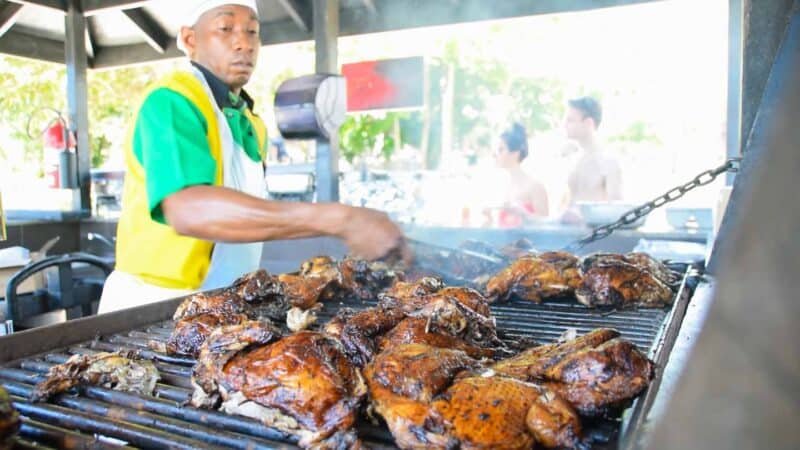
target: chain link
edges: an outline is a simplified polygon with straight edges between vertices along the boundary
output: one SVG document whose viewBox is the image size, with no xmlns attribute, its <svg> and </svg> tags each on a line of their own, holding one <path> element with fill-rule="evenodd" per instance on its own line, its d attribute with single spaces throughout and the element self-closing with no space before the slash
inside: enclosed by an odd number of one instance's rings
<svg viewBox="0 0 800 450">
<path fill-rule="evenodd" d="M 720 175 L 730 172 L 735 173 L 739 171 L 741 158 L 728 158 L 724 164 L 716 168 L 704 171 L 688 182 L 671 189 L 664 194 L 627 212 L 614 222 L 594 228 L 591 233 L 567 246 L 566 249 L 572 251 L 578 250 L 588 244 L 607 237 L 620 228 L 629 225 L 646 216 L 655 209 L 679 199 L 692 190 L 698 187 L 710 184 Z"/>
</svg>

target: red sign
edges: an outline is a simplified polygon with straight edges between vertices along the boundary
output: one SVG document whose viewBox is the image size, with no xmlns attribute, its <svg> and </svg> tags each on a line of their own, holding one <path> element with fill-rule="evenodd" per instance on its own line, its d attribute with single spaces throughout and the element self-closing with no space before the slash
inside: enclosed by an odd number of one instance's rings
<svg viewBox="0 0 800 450">
<path fill-rule="evenodd" d="M 346 79 L 347 87 L 347 111 L 355 111 L 419 107 L 423 106 L 424 98 L 423 92 L 424 86 L 424 62 L 422 57 L 404 58 L 362 62 L 342 65 L 342 73 Z"/>
</svg>

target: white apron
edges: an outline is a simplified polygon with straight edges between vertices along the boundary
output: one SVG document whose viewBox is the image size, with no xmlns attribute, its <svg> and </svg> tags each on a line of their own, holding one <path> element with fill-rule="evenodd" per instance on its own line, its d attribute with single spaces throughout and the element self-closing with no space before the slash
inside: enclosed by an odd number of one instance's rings
<svg viewBox="0 0 800 450">
<path fill-rule="evenodd" d="M 191 72 L 202 84 L 214 108 L 220 130 L 220 137 L 222 148 L 223 186 L 263 199 L 266 190 L 263 167 L 261 162 L 252 161 L 241 147 L 235 142 L 226 117 L 219 107 L 203 74 L 196 67 L 191 67 Z M 139 306 L 190 294 L 195 291 L 163 288 L 145 282 L 135 275 L 115 270 L 106 280 L 98 309 L 98 314 Z M 260 264 L 263 242 L 255 243 L 215 243 L 208 272 L 200 290 L 210 290 L 228 285 L 243 274 L 256 270 Z"/>
</svg>

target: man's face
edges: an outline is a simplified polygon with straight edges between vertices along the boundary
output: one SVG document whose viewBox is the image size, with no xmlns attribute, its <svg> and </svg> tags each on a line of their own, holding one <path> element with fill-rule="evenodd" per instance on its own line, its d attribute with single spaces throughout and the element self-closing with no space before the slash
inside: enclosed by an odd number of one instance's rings
<svg viewBox="0 0 800 450">
<path fill-rule="evenodd" d="M 252 10 L 246 7 L 237 5 L 224 5 L 204 13 L 193 28 L 183 28 L 181 32 L 191 59 L 207 68 L 227 84 L 234 92 L 238 92 L 248 81 L 255 67 L 260 46 L 258 18 Z"/>
<path fill-rule="evenodd" d="M 568 105 L 564 121 L 565 130 L 568 138 L 577 140 L 581 140 L 587 137 L 593 131 L 594 125 L 592 119 L 584 116 L 583 112 Z"/>
</svg>

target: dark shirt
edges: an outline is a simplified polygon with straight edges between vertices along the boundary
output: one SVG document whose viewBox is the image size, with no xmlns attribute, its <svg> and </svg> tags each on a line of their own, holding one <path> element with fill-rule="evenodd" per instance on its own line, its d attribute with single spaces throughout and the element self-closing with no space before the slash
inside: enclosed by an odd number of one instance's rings
<svg viewBox="0 0 800 450">
<path fill-rule="evenodd" d="M 195 61 L 191 61 L 192 65 L 201 71 L 207 81 L 217 104 L 220 109 L 228 108 L 241 109 L 244 104 L 253 112 L 254 101 L 243 88 L 239 96 L 233 93 L 225 82 L 212 73 L 211 71 Z"/>
</svg>

